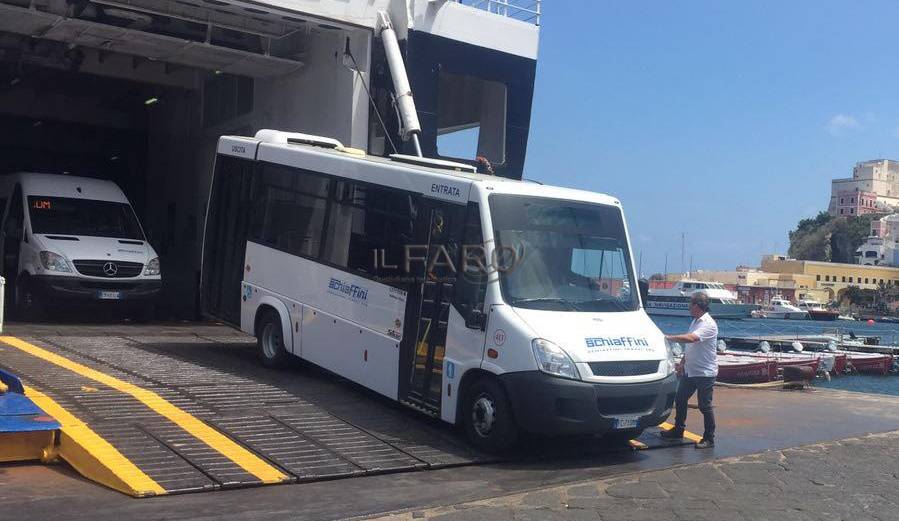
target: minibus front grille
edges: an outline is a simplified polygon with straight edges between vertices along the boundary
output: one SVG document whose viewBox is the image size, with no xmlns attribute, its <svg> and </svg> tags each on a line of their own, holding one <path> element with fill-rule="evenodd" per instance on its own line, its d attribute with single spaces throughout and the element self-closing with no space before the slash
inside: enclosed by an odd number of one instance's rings
<svg viewBox="0 0 899 521">
<path fill-rule="evenodd" d="M 626 361 L 604 362 L 592 362 L 588 364 L 594 376 L 610 377 L 635 376 L 653 374 L 658 372 L 660 360 L 651 360 L 649 361 Z"/>
<path fill-rule="evenodd" d="M 109 278 L 125 278 L 136 277 L 141 274 L 143 267 L 143 263 L 134 262 L 99 260 L 74 260 L 73 263 L 77 271 L 81 274 L 87 276 Z"/>
</svg>

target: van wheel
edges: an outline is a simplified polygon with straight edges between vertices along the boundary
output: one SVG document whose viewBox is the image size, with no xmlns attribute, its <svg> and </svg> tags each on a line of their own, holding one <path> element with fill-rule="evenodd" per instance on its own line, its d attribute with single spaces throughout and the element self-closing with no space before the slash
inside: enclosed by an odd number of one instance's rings
<svg viewBox="0 0 899 521">
<path fill-rule="evenodd" d="M 285 367 L 289 355 L 284 346 L 281 320 L 279 314 L 272 310 L 266 310 L 261 316 L 256 330 L 257 334 L 258 355 L 262 364 L 267 367 L 272 368 Z"/>
<path fill-rule="evenodd" d="M 30 280 L 26 277 L 22 277 L 17 281 L 14 289 L 15 301 L 14 308 L 15 314 L 18 319 L 30 321 L 39 320 L 43 315 L 43 307 L 39 301 L 38 297 L 34 292 Z"/>
<path fill-rule="evenodd" d="M 518 428 L 514 420 L 509 400 L 504 390 L 496 380 L 491 378 L 481 378 L 472 384 L 465 394 L 462 411 L 464 428 L 469 441 L 479 449 L 492 453 L 499 453 L 507 451 L 513 447 L 518 442 Z"/>
</svg>

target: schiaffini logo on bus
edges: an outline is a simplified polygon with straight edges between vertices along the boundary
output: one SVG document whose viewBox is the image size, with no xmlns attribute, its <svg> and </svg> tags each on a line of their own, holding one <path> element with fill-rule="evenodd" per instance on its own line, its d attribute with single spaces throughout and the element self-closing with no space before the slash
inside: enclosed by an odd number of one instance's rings
<svg viewBox="0 0 899 521">
<path fill-rule="evenodd" d="M 640 337 L 622 336 L 620 337 L 591 337 L 585 338 L 585 344 L 588 349 L 597 349 L 607 347 L 613 348 L 634 349 L 649 348 L 649 343 L 645 337 Z"/>
<path fill-rule="evenodd" d="M 368 289 L 365 288 L 356 284 L 344 282 L 339 279 L 331 277 L 328 286 L 328 293 L 342 297 L 354 302 L 359 303 L 364 305 L 367 304 L 368 293 Z"/>
</svg>

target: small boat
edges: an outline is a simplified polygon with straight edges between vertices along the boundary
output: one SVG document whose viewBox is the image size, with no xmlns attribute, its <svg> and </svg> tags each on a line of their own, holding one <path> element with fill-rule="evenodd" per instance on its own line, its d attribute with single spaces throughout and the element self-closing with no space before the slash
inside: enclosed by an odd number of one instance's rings
<svg viewBox="0 0 899 521">
<path fill-rule="evenodd" d="M 847 357 L 847 366 L 851 372 L 857 372 L 861 374 L 880 375 L 885 375 L 889 373 L 893 366 L 893 356 L 888 354 L 868 353 L 849 351 L 836 351 L 845 353 Z"/>
<path fill-rule="evenodd" d="M 836 364 L 836 357 L 832 355 L 821 353 L 793 353 L 771 352 L 752 352 L 733 349 L 729 349 L 723 352 L 727 355 L 752 358 L 758 360 L 773 360 L 777 363 L 778 367 L 793 366 L 808 366 L 812 367 L 815 373 L 822 372 L 834 372 Z M 844 365 L 845 368 L 845 357 L 843 357 Z"/>
<path fill-rule="evenodd" d="M 841 315 L 838 311 L 826 309 L 821 303 L 811 299 L 800 299 L 797 303 L 798 308 L 807 312 L 811 320 L 826 321 L 835 321 Z"/>
<path fill-rule="evenodd" d="M 720 283 L 690 280 L 682 280 L 675 283 L 672 288 L 662 289 L 651 289 L 646 304 L 646 311 L 651 315 L 682 316 L 690 316 L 689 305 L 691 295 L 696 292 L 703 292 L 710 298 L 710 315 L 717 319 L 749 318 L 753 312 L 758 310 L 760 306 L 753 304 L 743 304 L 738 301 L 736 295 L 727 289 Z"/>
<path fill-rule="evenodd" d="M 717 357 L 718 367 L 718 375 L 715 381 L 728 383 L 743 384 L 770 382 L 777 378 L 777 361 L 773 359 L 760 359 L 719 353 Z M 683 375 L 683 355 L 678 354 L 675 365 L 677 375 Z M 677 352 L 682 353 L 678 346 Z"/>
<path fill-rule="evenodd" d="M 837 316 L 837 320 L 844 321 L 856 321 L 856 319 L 850 315 L 843 315 L 841 314 Z"/>
<path fill-rule="evenodd" d="M 747 359 L 747 357 L 728 355 L 718 355 L 718 375 L 716 380 L 720 382 L 742 384 L 761 383 L 773 381 L 777 378 L 777 369 L 778 365 L 776 360 L 752 359 Z"/>
<path fill-rule="evenodd" d="M 780 296 L 777 296 L 772 298 L 765 310 L 766 318 L 793 319 L 797 319 L 804 320 L 809 318 L 809 312 L 791 304 L 788 300 Z"/>
</svg>

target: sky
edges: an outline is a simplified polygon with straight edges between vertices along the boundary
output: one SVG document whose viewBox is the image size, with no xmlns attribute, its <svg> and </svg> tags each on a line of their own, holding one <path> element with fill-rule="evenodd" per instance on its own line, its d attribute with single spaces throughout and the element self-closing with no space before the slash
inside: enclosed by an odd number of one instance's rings
<svg viewBox="0 0 899 521">
<path fill-rule="evenodd" d="M 855 162 L 877 158 L 899 158 L 899 38 L 896 31 L 899 3 L 861 0 L 856 2 L 804 1 L 777 2 L 550 0 L 543 2 L 538 63 L 525 177 L 547 183 L 612 194 L 623 202 L 636 262 L 642 253 L 644 275 L 663 271 L 667 252 L 669 271 L 681 271 L 681 234 L 686 233 L 686 270 L 692 257 L 694 269 L 732 269 L 739 264 L 758 266 L 762 253 L 786 253 L 789 233 L 799 220 L 827 209 L 831 178 L 850 176 Z"/>
</svg>

